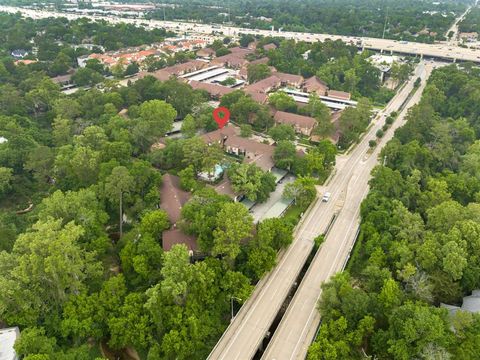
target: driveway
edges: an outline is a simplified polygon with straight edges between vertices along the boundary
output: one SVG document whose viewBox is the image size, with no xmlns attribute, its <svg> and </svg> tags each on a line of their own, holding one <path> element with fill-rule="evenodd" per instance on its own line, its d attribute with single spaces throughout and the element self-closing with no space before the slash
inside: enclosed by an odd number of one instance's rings
<svg viewBox="0 0 480 360">
<path fill-rule="evenodd" d="M 255 222 L 263 221 L 269 210 L 273 208 L 278 203 L 282 201 L 282 195 L 286 184 L 295 181 L 295 176 L 289 174 L 283 178 L 282 182 L 277 184 L 275 191 L 271 193 L 269 199 L 264 203 L 259 204 L 255 204 L 250 210 Z"/>
</svg>

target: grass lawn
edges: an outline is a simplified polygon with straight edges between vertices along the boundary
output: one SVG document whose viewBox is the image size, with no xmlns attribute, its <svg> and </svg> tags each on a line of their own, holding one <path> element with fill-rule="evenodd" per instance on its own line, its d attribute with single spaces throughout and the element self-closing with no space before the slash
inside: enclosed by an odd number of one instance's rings
<svg viewBox="0 0 480 360">
<path fill-rule="evenodd" d="M 284 219 L 289 223 L 293 225 L 296 225 L 300 219 L 301 214 L 307 209 L 305 207 L 301 207 L 298 205 L 291 205 L 286 211 L 283 216 Z"/>
</svg>

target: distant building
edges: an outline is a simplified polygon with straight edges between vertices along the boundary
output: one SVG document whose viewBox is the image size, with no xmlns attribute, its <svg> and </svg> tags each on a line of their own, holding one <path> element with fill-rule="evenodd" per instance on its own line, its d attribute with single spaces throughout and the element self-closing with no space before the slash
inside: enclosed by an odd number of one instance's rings
<svg viewBox="0 0 480 360">
<path fill-rule="evenodd" d="M 263 48 L 265 51 L 273 50 L 277 49 L 277 45 L 273 43 L 271 43 L 264 45 Z"/>
<path fill-rule="evenodd" d="M 217 100 L 218 100 L 223 96 L 234 91 L 235 90 L 231 88 L 226 86 L 216 84 L 199 82 L 199 81 L 192 80 L 189 84 L 193 89 L 198 90 L 202 90 L 207 91 L 212 99 Z"/>
<path fill-rule="evenodd" d="M 58 85 L 63 89 L 65 89 L 74 86 L 73 82 L 72 81 L 72 74 L 68 74 L 66 75 L 62 75 L 55 77 L 51 78 L 52 82 L 53 82 Z"/>
<path fill-rule="evenodd" d="M 478 37 L 478 33 L 476 32 L 463 32 L 459 34 L 460 39 L 464 40 L 468 42 L 473 42 L 477 41 Z"/>
<path fill-rule="evenodd" d="M 338 99 L 343 100 L 350 100 L 351 98 L 351 94 L 347 92 L 334 90 L 329 90 L 327 96 L 329 97 Z"/>
<path fill-rule="evenodd" d="M 272 75 L 276 76 L 280 80 L 282 85 L 285 86 L 292 86 L 297 88 L 301 86 L 301 85 L 304 81 L 304 79 L 302 76 L 280 72 L 274 72 Z"/>
<path fill-rule="evenodd" d="M 274 116 L 275 124 L 283 124 L 290 125 L 294 128 L 295 132 L 303 135 L 310 136 L 317 123 L 316 119 L 311 117 L 286 112 L 282 111 L 276 111 Z"/>
<path fill-rule="evenodd" d="M 211 58 L 215 56 L 215 50 L 214 50 L 211 48 L 202 48 L 196 52 L 196 54 L 198 57 L 207 58 Z"/>
<path fill-rule="evenodd" d="M 306 79 L 303 85 L 303 91 L 309 93 L 313 93 L 313 92 L 320 96 L 324 96 L 327 94 L 328 88 L 327 83 L 315 76 L 313 76 L 307 79 Z"/>
<path fill-rule="evenodd" d="M 16 354 L 14 347 L 15 342 L 20 336 L 20 332 L 18 327 L 12 327 L 8 328 L 0 329 L 0 360 L 17 360 L 20 358 Z"/>
<path fill-rule="evenodd" d="M 21 49 L 16 49 L 11 52 L 11 56 L 15 58 L 17 60 L 22 59 L 28 55 L 29 54 L 27 50 Z"/>
<path fill-rule="evenodd" d="M 37 60 L 19 59 L 21 60 L 17 60 L 13 63 L 17 66 L 21 64 L 25 65 L 29 65 L 37 62 Z"/>
</svg>

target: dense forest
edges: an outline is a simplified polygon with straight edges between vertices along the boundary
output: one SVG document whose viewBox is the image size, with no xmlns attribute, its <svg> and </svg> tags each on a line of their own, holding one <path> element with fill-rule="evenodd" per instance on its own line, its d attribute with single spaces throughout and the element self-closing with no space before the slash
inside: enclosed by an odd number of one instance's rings
<svg viewBox="0 0 480 360">
<path fill-rule="evenodd" d="M 480 8 L 476 7 L 469 12 L 465 18 L 459 25 L 459 30 L 462 32 L 475 32 L 480 33 Z"/>
<path fill-rule="evenodd" d="M 461 305 L 462 298 L 480 287 L 480 177 L 480 110 L 479 103 L 480 73 L 478 68 L 467 66 L 462 70 L 453 65 L 434 71 L 424 92 L 421 102 L 409 111 L 407 124 L 398 130 L 381 154 L 385 159 L 385 164 L 374 169 L 370 183 L 371 191 L 361 207 L 361 232 L 346 272 L 340 274 L 324 285 L 319 307 L 323 319 L 317 339 L 309 350 L 309 359 L 348 359 L 369 356 L 380 359 L 478 359 L 480 352 L 480 315 L 461 311 L 452 316 L 439 303 Z"/>
<path fill-rule="evenodd" d="M 216 129 L 207 94 L 174 79 L 162 82 L 148 76 L 124 87 L 108 82 L 102 89 L 81 90 L 66 96 L 49 76 L 57 59 L 72 52 L 72 40 L 65 39 L 61 46 L 50 49 L 45 59 L 33 64 L 14 64 L 9 50 L 46 36 L 52 41 L 52 26 L 77 31 L 81 23 L 47 19 L 41 28 L 13 15 L 2 15 L 6 30 L 0 60 L 0 261 L 0 326 L 20 326 L 21 338 L 15 345 L 16 352 L 25 359 L 94 359 L 103 357 L 100 348 L 112 358 L 128 350 L 136 351 L 142 359 L 204 359 L 229 323 L 232 306 L 236 310 L 249 296 L 256 282 L 275 265 L 277 252 L 291 242 L 293 226 L 315 196 L 314 177 L 334 164 L 336 148 L 327 141 L 318 145 L 302 161 L 302 177 L 288 188 L 296 203 L 294 216 L 269 220 L 256 224 L 245 206 L 217 193 L 196 178 L 199 173 L 211 171 L 226 156 L 218 146 L 208 146 L 196 133 Z M 197 238 L 199 251 L 193 261 L 186 246 L 178 245 L 166 252 L 162 247 L 162 233 L 172 225 L 166 212 L 159 208 L 163 177 L 167 173 L 179 176 L 181 189 L 191 192 L 191 198 L 183 207 L 177 226 L 186 234 Z M 275 185 L 274 177 L 254 165 L 230 158 L 229 176 L 233 187 L 255 201 L 264 202 Z M 263 107 L 241 93 L 232 111 L 241 124 L 242 116 L 251 115 L 253 126 L 263 129 L 271 126 L 271 118 Z M 181 139 L 166 139 L 163 148 L 155 146 L 177 119 L 184 119 Z M 126 44 L 131 32 L 118 32 L 116 42 Z M 101 30 L 114 32 L 116 28 L 100 26 Z M 38 53 L 44 51 L 39 42 Z"/>
<path fill-rule="evenodd" d="M 226 4 L 214 0 L 196 1 L 173 0 L 162 3 L 174 3 L 175 7 L 166 7 L 165 15 L 167 19 L 183 19 L 219 23 L 230 21 L 239 26 L 266 29 L 270 29 L 272 25 L 277 29 L 282 28 L 287 31 L 298 31 L 374 37 L 383 37 L 424 42 L 432 42 L 436 40 L 443 40 L 446 32 L 453 21 L 465 8 L 465 1 L 454 2 L 444 1 L 440 2 L 411 0 L 404 1 L 388 0 L 370 0 L 366 1 L 348 0 L 301 0 L 233 1 Z M 163 19 L 164 14 L 163 9 L 150 13 L 151 18 Z"/>
<path fill-rule="evenodd" d="M 297 31 L 373 37 L 382 37 L 431 43 L 436 40 L 443 40 L 446 32 L 455 19 L 471 1 L 467 0 L 448 1 L 392 0 L 281 0 L 247 0 L 220 2 L 216 0 L 167 0 L 161 2 L 156 9 L 148 13 L 146 17 L 156 19 L 201 21 L 207 23 L 222 23 L 230 21 L 238 26 L 265 29 L 270 29 L 272 25 L 277 29 L 281 28 L 288 31 Z M 30 5 L 37 2 L 30 0 L 6 0 L 7 3 L 15 5 Z M 64 3 L 60 0 L 48 2 L 61 9 Z M 118 3 L 137 3 L 148 1 L 130 0 L 122 0 Z M 88 2 L 80 2 L 81 7 L 92 7 Z"/>
</svg>

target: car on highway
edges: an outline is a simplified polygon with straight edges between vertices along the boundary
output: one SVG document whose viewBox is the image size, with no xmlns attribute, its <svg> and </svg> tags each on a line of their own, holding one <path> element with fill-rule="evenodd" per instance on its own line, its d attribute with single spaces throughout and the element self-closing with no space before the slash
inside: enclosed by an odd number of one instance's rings
<svg viewBox="0 0 480 360">
<path fill-rule="evenodd" d="M 322 202 L 328 202 L 331 196 L 331 193 L 329 192 L 325 192 L 322 198 Z"/>
</svg>

